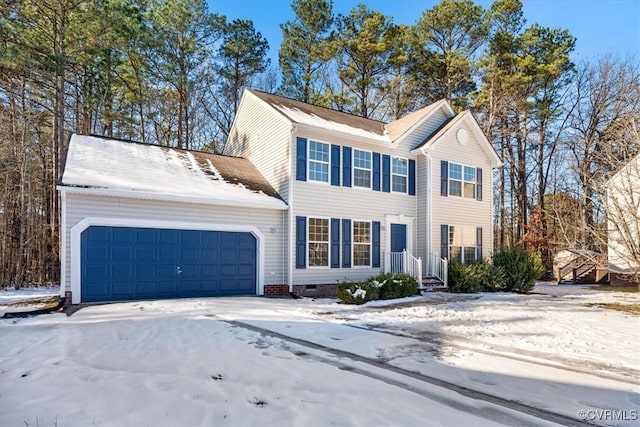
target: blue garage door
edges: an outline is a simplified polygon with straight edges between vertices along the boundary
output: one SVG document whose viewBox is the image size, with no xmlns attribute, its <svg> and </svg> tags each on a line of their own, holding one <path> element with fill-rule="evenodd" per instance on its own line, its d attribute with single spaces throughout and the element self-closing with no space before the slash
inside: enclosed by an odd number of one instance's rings
<svg viewBox="0 0 640 427">
<path fill-rule="evenodd" d="M 256 238 L 250 233 L 99 226 L 91 226 L 81 233 L 81 301 L 85 302 L 239 295 L 256 295 Z"/>
</svg>

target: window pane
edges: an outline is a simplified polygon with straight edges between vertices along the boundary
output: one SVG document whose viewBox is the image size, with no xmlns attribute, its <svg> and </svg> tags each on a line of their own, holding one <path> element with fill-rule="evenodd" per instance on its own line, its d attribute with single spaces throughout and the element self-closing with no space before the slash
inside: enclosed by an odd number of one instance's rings
<svg viewBox="0 0 640 427">
<path fill-rule="evenodd" d="M 309 266 L 328 266 L 328 243 L 313 243 L 309 242 L 309 252 L 308 256 L 309 260 Z"/>
<path fill-rule="evenodd" d="M 472 227 L 466 227 L 462 228 L 462 234 L 463 236 L 462 245 L 466 247 L 474 247 L 475 249 L 476 243 L 476 233 L 474 228 Z"/>
<path fill-rule="evenodd" d="M 371 242 L 370 235 L 370 222 L 356 221 L 353 224 L 353 242 L 356 243 L 367 243 L 367 244 Z"/>
<path fill-rule="evenodd" d="M 461 262 L 462 262 L 462 248 L 458 246 L 450 246 L 450 261 Z"/>
<path fill-rule="evenodd" d="M 462 166 L 458 164 L 449 163 L 449 178 L 451 179 L 462 180 Z"/>
<path fill-rule="evenodd" d="M 401 192 L 406 193 L 407 191 L 407 180 L 406 176 L 393 175 L 392 178 L 392 191 L 397 192 Z"/>
<path fill-rule="evenodd" d="M 402 159 L 393 157 L 392 162 L 392 173 L 395 174 L 403 175 L 407 175 L 407 159 Z"/>
<path fill-rule="evenodd" d="M 325 162 L 329 162 L 329 145 L 327 144 L 314 141 L 310 141 L 309 156 L 311 160 L 315 160 Z"/>
<path fill-rule="evenodd" d="M 462 185 L 461 181 L 450 180 L 449 183 L 449 195 L 452 196 L 462 196 Z"/>
<path fill-rule="evenodd" d="M 476 178 L 476 168 L 472 167 L 465 166 L 464 169 L 464 180 L 470 182 L 475 182 Z"/>
<path fill-rule="evenodd" d="M 353 251 L 354 251 L 353 258 L 353 264 L 356 266 L 370 266 L 370 245 L 354 244 Z"/>
<path fill-rule="evenodd" d="M 354 167 L 367 169 L 371 169 L 371 152 L 362 151 L 354 149 Z"/>
<path fill-rule="evenodd" d="M 309 161 L 309 179 L 311 180 L 323 182 L 328 182 L 329 175 L 328 172 L 328 163 L 320 163 L 313 161 Z"/>
<path fill-rule="evenodd" d="M 462 231 L 461 227 L 450 226 L 449 229 L 449 242 L 450 246 L 462 246 Z"/>
<path fill-rule="evenodd" d="M 309 218 L 309 241 L 318 242 L 329 242 L 328 227 L 328 219 Z"/>
<path fill-rule="evenodd" d="M 371 188 L 371 170 L 355 169 L 353 171 L 354 180 L 353 185 L 358 187 Z"/>
<path fill-rule="evenodd" d="M 465 247 L 464 250 L 464 263 L 468 263 L 476 261 L 476 248 L 474 247 Z"/>
<path fill-rule="evenodd" d="M 475 191 L 476 193 L 476 185 L 473 183 L 464 182 L 464 197 L 467 198 L 475 198 L 476 196 Z"/>
</svg>

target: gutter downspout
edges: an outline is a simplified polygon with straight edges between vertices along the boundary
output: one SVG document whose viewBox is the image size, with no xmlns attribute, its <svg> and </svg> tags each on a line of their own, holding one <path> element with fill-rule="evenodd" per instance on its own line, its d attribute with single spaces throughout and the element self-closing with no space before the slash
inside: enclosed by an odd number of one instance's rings
<svg viewBox="0 0 640 427">
<path fill-rule="evenodd" d="M 293 292 L 293 285 L 294 241 L 294 232 L 293 203 L 293 189 L 294 181 L 293 176 L 295 172 L 294 169 L 295 159 L 293 155 L 294 139 L 294 132 L 297 128 L 293 125 L 290 129 L 290 138 L 288 150 L 289 150 L 289 162 L 290 160 L 289 169 L 290 170 L 289 177 L 288 208 L 288 214 L 289 230 L 288 235 L 289 239 L 288 246 L 288 269 L 287 282 L 289 289 L 289 293 Z"/>
<path fill-rule="evenodd" d="M 426 219 L 425 217 L 426 233 L 425 246 L 426 252 L 426 274 L 431 275 L 433 268 L 431 264 L 432 232 L 432 196 L 433 198 L 432 189 L 432 160 L 430 154 L 430 146 L 426 145 L 420 148 L 420 152 L 425 156 L 426 160 L 425 207 L 425 211 Z"/>
</svg>

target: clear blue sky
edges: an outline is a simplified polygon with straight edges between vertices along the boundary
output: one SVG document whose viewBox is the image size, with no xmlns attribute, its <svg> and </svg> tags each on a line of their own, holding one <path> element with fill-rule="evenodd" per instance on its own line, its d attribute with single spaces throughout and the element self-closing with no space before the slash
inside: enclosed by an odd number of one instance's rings
<svg viewBox="0 0 640 427">
<path fill-rule="evenodd" d="M 633 54 L 640 61 L 640 0 L 523 0 L 524 15 L 528 25 L 536 22 L 545 27 L 568 29 L 577 39 L 576 48 L 572 57 L 575 62 L 611 53 L 624 55 Z M 282 38 L 279 25 L 294 18 L 290 0 L 208 0 L 210 12 L 224 14 L 230 19 L 252 19 L 256 28 L 267 38 L 270 45 L 270 56 L 273 65 L 277 65 L 277 54 Z M 359 3 L 365 3 L 369 8 L 393 17 L 395 23 L 412 25 L 417 21 L 424 11 L 441 2 L 432 0 L 334 0 L 334 13 L 346 14 Z M 487 9 L 493 1 L 475 0 L 475 4 L 480 4 Z"/>
</svg>

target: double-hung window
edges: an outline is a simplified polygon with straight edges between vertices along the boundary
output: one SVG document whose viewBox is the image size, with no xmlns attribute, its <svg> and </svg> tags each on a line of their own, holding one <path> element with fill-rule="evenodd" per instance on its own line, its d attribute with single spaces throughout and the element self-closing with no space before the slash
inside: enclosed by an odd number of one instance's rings
<svg viewBox="0 0 640 427">
<path fill-rule="evenodd" d="M 312 181 L 329 183 L 329 144 L 315 141 L 309 141 L 309 166 L 308 179 Z"/>
<path fill-rule="evenodd" d="M 327 267 L 329 264 L 329 220 L 321 218 L 308 218 L 308 265 L 311 267 L 318 267 L 322 266 Z"/>
<path fill-rule="evenodd" d="M 454 163 L 449 163 L 449 195 L 468 198 L 476 198 L 476 169 L 477 168 Z"/>
<path fill-rule="evenodd" d="M 356 187 L 371 188 L 372 178 L 372 154 L 371 152 L 354 149 L 353 152 L 353 185 Z"/>
<path fill-rule="evenodd" d="M 371 266 L 371 223 L 367 221 L 353 221 L 353 266 Z"/>
<path fill-rule="evenodd" d="M 455 261 L 463 263 L 469 263 L 477 260 L 477 253 L 476 230 L 472 227 L 449 226 L 449 258 L 451 261 Z"/>
<path fill-rule="evenodd" d="M 391 178 L 392 184 L 391 188 L 393 192 L 407 193 L 408 169 L 408 160 L 403 158 L 393 157 L 392 160 L 392 176 Z"/>
</svg>

